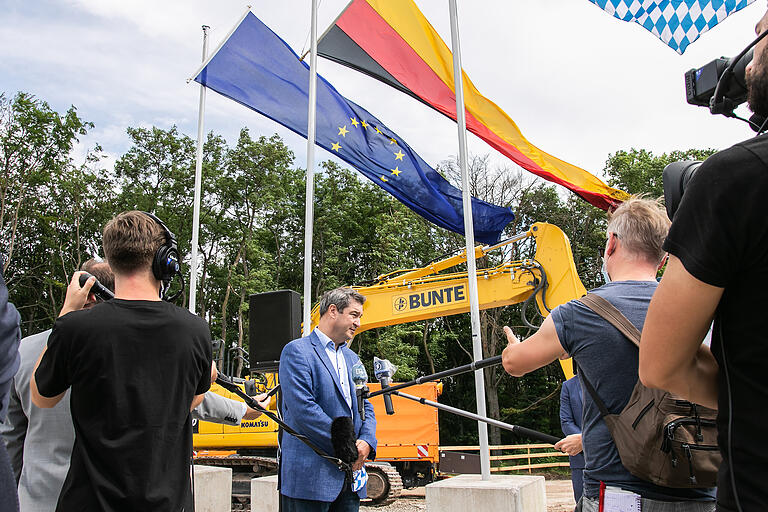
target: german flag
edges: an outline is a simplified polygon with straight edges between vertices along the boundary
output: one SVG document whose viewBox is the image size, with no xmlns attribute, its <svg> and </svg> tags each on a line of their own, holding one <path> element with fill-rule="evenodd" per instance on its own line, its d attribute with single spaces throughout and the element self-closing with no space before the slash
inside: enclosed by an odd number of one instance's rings
<svg viewBox="0 0 768 512">
<path fill-rule="evenodd" d="M 452 119 L 456 120 L 452 53 L 412 0 L 353 0 L 318 42 L 318 54 L 329 59 L 369 75 L 415 98 Z M 525 169 L 547 180 L 563 185 L 593 205 L 606 210 L 614 207 L 629 196 L 626 192 L 610 187 L 598 178 L 585 170 L 561 160 L 541 150 L 526 139 L 512 119 L 499 107 L 480 93 L 464 72 L 463 79 L 467 128 L 500 152 Z"/>
</svg>

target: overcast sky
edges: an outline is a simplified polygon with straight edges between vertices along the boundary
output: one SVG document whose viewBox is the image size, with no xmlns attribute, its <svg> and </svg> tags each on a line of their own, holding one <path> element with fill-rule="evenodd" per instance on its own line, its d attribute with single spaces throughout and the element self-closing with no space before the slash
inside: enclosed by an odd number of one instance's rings
<svg viewBox="0 0 768 512">
<path fill-rule="evenodd" d="M 690 148 L 724 148 L 753 134 L 745 123 L 709 114 L 707 109 L 686 105 L 682 73 L 720 56 L 734 56 L 754 38 L 754 26 L 766 8 L 761 0 L 731 16 L 693 43 L 682 57 L 637 24 L 620 22 L 586 0 L 459 0 L 459 21 L 464 69 L 481 92 L 507 112 L 531 142 L 549 153 L 599 175 L 609 154 L 621 149 L 645 148 L 657 153 Z M 201 63 L 202 24 L 211 26 L 209 47 L 213 50 L 246 10 L 246 3 L 227 0 L 208 1 L 144 0 L 0 0 L 0 90 L 10 96 L 21 90 L 36 95 L 61 112 L 74 104 L 81 117 L 96 124 L 84 145 L 99 143 L 110 156 L 106 166 L 129 148 L 126 126 L 179 127 L 181 132 L 196 137 L 199 85 L 185 82 Z M 411 98 L 365 76 L 320 58 L 318 71 L 344 95 L 371 111 L 432 165 L 457 153 L 456 124 Z M 253 135 L 279 133 L 296 154 L 296 165 L 305 166 L 306 142 L 275 123 L 210 91 L 207 96 L 205 130 L 223 134 L 232 145 L 241 127 L 247 126 Z M 309 45 L 310 0 L 255 0 L 251 10 L 299 53 Z M 415 0 L 445 41 L 451 42 L 447 0 Z M 346 6 L 346 0 L 321 0 L 319 10 L 320 34 Z M 476 154 L 498 153 L 470 133 L 470 151 Z M 318 147 L 317 161 L 333 157 Z M 492 157 L 498 165 L 507 161 L 501 156 Z"/>
</svg>

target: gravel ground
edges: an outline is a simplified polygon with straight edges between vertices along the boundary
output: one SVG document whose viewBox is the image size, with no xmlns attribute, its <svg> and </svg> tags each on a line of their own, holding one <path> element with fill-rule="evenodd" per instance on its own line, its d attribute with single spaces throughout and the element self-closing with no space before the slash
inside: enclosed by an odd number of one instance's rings
<svg viewBox="0 0 768 512">
<path fill-rule="evenodd" d="M 426 511 L 426 503 L 424 498 L 403 498 L 401 497 L 393 503 L 389 505 L 380 507 L 375 507 L 361 506 L 359 511 L 366 512 L 407 512 Z"/>
<path fill-rule="evenodd" d="M 424 496 L 424 487 L 411 489 L 404 489 L 403 494 L 400 498 L 390 505 L 376 507 L 366 506 L 362 503 L 360 509 L 363 512 L 418 512 L 426 510 L 426 502 Z M 554 480 L 546 479 L 547 508 L 547 512 L 570 512 L 575 508 L 570 480 Z"/>
</svg>

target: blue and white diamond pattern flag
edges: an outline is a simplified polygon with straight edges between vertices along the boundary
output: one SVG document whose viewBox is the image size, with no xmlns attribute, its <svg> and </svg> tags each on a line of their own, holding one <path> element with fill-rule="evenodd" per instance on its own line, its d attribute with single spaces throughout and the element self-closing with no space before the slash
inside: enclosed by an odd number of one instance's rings
<svg viewBox="0 0 768 512">
<path fill-rule="evenodd" d="M 351 484 L 351 489 L 353 492 L 357 492 L 365 486 L 368 480 L 367 472 L 364 466 L 359 470 L 353 471 L 353 480 Z"/>
<path fill-rule="evenodd" d="M 756 0 L 593 0 L 588 0 L 622 21 L 634 21 L 652 33 L 680 54 L 703 33 L 712 28 L 731 14 L 747 6 Z"/>
</svg>

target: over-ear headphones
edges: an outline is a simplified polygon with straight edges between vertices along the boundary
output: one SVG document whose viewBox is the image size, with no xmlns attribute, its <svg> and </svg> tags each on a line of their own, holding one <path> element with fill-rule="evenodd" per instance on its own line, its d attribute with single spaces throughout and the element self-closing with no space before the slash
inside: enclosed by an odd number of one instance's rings
<svg viewBox="0 0 768 512">
<path fill-rule="evenodd" d="M 155 278 L 161 281 L 165 284 L 169 283 L 175 275 L 179 273 L 180 268 L 179 263 L 179 253 L 175 236 L 163 222 L 158 217 L 151 213 L 147 212 L 142 212 L 161 226 L 165 234 L 165 243 L 157 249 L 152 262 L 152 271 Z"/>
</svg>

